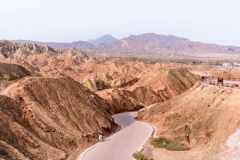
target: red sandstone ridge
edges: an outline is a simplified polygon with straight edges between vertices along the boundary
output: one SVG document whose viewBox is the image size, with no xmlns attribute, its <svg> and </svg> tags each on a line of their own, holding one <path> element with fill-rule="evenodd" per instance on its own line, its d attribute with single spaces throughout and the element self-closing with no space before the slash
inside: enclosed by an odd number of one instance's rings
<svg viewBox="0 0 240 160">
<path fill-rule="evenodd" d="M 188 70 L 184 69 L 160 69 L 150 72 L 142 77 L 139 81 L 129 88 L 129 90 L 139 97 L 140 101 L 146 104 L 151 104 L 159 102 L 162 102 L 182 93 L 186 91 L 194 85 L 197 81 L 193 74 L 191 74 Z M 146 99 L 146 97 L 144 97 L 144 93 L 148 93 L 152 94 L 152 97 L 156 97 L 157 94 L 159 98 L 158 98 L 153 102 L 150 101 L 150 97 Z M 142 92 L 144 91 L 140 88 L 147 88 L 148 92 Z"/>
<path fill-rule="evenodd" d="M 122 89 L 112 89 L 104 90 L 96 92 L 99 96 L 106 100 L 109 105 L 109 110 L 113 113 L 117 113 L 125 111 L 137 110 L 144 107 L 149 105 L 166 101 L 173 97 L 174 97 L 186 91 L 192 87 L 196 83 L 196 79 L 190 72 L 185 69 L 160 69 L 151 72 L 145 75 L 137 82 L 132 86 L 128 88 Z"/>
<path fill-rule="evenodd" d="M 107 107 L 109 111 L 113 114 L 130 111 L 135 111 L 145 107 L 145 104 L 142 103 L 138 101 L 136 97 L 130 92 L 126 90 L 122 89 L 104 89 L 106 90 L 96 92 L 97 95 L 104 99 Z"/>
<path fill-rule="evenodd" d="M 239 127 L 240 119 L 239 120 L 240 114 L 239 101 L 240 91 L 236 89 L 215 86 L 197 83 L 194 87 L 182 94 L 163 103 L 155 104 L 150 106 L 146 108 L 141 109 L 138 114 L 137 119 L 148 122 L 154 125 L 158 130 L 157 135 L 170 138 L 178 141 L 183 142 L 190 146 L 192 149 L 197 148 L 203 151 L 207 151 L 207 155 L 217 155 L 217 153 L 224 151 L 224 145 L 226 140 L 228 136 L 232 133 Z M 203 153 L 200 154 L 204 155 Z"/>
<path fill-rule="evenodd" d="M 108 135 L 117 127 L 113 120 L 109 111 L 106 109 L 102 99 L 92 92 L 88 90 L 80 84 L 69 77 L 61 77 L 56 79 L 46 78 L 31 78 L 25 78 L 17 82 L 14 87 L 9 90 L 8 94 L 12 99 L 5 97 L 0 102 L 1 109 L 0 111 L 1 115 L 0 116 L 5 120 L 0 122 L 1 126 L 4 130 L 1 129 L 0 151 L 5 154 L 0 154 L 1 158 L 13 159 L 17 156 L 17 159 L 22 159 L 22 157 L 30 159 L 46 159 L 50 158 L 55 159 L 65 159 L 78 148 L 91 144 L 96 142 L 98 134 Z M 6 108 L 14 108 L 11 110 L 6 110 Z"/>
</svg>

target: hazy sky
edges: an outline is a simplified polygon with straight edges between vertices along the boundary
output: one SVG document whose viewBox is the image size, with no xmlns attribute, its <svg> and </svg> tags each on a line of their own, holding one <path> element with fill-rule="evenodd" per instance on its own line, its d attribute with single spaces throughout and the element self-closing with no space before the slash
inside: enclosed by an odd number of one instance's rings
<svg viewBox="0 0 240 160">
<path fill-rule="evenodd" d="M 235 45 L 240 46 L 240 0 L 150 0 L 0 0 L 0 39 L 16 40 L 17 39 L 34 40 L 48 42 L 69 42 L 83 40 L 94 39 L 106 34 L 110 34 L 118 39 L 132 35 L 137 35 L 145 33 L 155 33 L 165 35 L 173 35 L 187 38 L 194 41 L 199 41 L 209 43 L 214 43 L 228 45 Z"/>
</svg>

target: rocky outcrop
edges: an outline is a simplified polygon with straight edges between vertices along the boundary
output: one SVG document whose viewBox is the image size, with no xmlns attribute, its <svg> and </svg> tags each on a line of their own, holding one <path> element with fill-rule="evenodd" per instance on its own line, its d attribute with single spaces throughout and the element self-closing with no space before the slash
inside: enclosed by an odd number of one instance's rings
<svg viewBox="0 0 240 160">
<path fill-rule="evenodd" d="M 153 71 L 147 74 L 141 78 L 136 80 L 133 86 L 127 87 L 123 85 L 127 83 L 123 79 L 112 81 L 110 86 L 116 89 L 103 90 L 96 92 L 99 96 L 107 101 L 109 110 L 113 113 L 117 113 L 125 111 L 130 111 L 137 110 L 143 107 L 157 103 L 165 102 L 166 101 L 186 91 L 193 86 L 196 81 L 197 81 L 195 77 L 188 71 L 184 69 L 158 69 L 160 70 Z M 125 87 L 125 89 L 117 87 Z M 90 84 L 95 84 L 89 82 L 90 87 Z"/>
<path fill-rule="evenodd" d="M 13 83 L 17 82 L 20 79 L 27 76 L 32 76 L 33 74 L 29 71 L 23 67 L 18 65 L 13 64 L 1 63 L 0 64 L 0 81 L 1 85 L 0 87 L 0 91 L 4 89 Z"/>
<path fill-rule="evenodd" d="M 33 51 L 33 53 L 28 51 L 24 48 L 19 48 L 13 55 L 14 58 L 26 58 L 31 55 L 35 53 Z"/>
<path fill-rule="evenodd" d="M 80 50 L 79 50 L 74 47 L 71 48 L 63 53 L 66 57 L 67 58 L 71 58 L 77 60 L 81 60 L 82 58 L 82 60 L 89 57 L 88 56 L 88 55 Z"/>
<path fill-rule="evenodd" d="M 13 127 L 15 126 L 10 124 L 5 125 L 5 121 L 2 125 L 7 130 L 1 133 L 1 141 L 4 145 L 9 147 L 5 149 L 1 148 L 6 155 L 13 156 L 16 148 L 16 152 L 25 156 L 25 158 L 34 159 L 46 159 L 50 158 L 55 159 L 65 159 L 78 148 L 97 142 L 98 134 L 104 134 L 105 136 L 111 133 L 116 127 L 111 115 L 102 99 L 95 94 L 84 87 L 80 84 L 69 77 L 61 77 L 56 79 L 31 77 L 29 78 L 25 78 L 17 82 L 6 94 L 7 95 L 12 98 L 18 109 L 20 115 L 12 115 L 8 118 L 15 120 L 15 118 L 21 117 L 21 121 L 19 120 L 15 130 L 10 130 L 9 127 Z M 13 139 L 6 134 L 22 137 L 21 141 L 12 142 Z M 6 107 L 10 107 L 13 102 L 12 102 Z M 19 145 L 15 145 L 14 143 L 20 143 Z"/>
<path fill-rule="evenodd" d="M 137 100 L 132 93 L 126 90 L 122 89 L 107 89 L 105 90 L 96 92 L 97 96 L 98 95 L 105 100 L 106 105 L 109 111 L 113 114 L 130 111 L 135 111 L 145 107 L 145 105 Z"/>
<path fill-rule="evenodd" d="M 52 48 L 48 46 L 45 46 L 45 48 L 43 52 L 45 52 L 43 53 L 49 56 L 51 56 L 56 55 L 54 56 L 58 55 L 58 52 Z"/>
<path fill-rule="evenodd" d="M 0 63 L 0 80 L 6 79 L 11 80 L 20 79 L 27 76 L 31 76 L 33 74 L 24 68 L 24 67 L 14 64 Z"/>
<path fill-rule="evenodd" d="M 85 78 L 82 82 L 82 83 L 84 86 L 92 91 L 98 91 L 98 88 L 95 80 L 93 79 Z"/>
</svg>

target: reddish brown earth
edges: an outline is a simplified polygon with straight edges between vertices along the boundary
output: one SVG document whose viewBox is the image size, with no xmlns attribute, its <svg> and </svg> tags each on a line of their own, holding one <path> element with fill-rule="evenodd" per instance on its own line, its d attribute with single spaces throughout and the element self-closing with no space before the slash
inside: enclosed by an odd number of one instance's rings
<svg viewBox="0 0 240 160">
<path fill-rule="evenodd" d="M 198 150 L 203 158 L 209 155 L 216 155 L 225 150 L 225 143 L 229 135 L 233 133 L 238 127 L 240 123 L 239 98 L 240 90 L 231 88 L 212 86 L 214 85 L 202 85 L 198 82 L 194 87 L 180 95 L 163 103 L 155 104 L 140 110 L 137 119 L 143 121 L 153 124 L 158 130 L 156 135 L 170 138 L 184 143 L 191 147 L 193 151 Z M 175 157 L 179 156 L 176 152 Z"/>
<path fill-rule="evenodd" d="M 13 99 L 11 99 L 5 96 L 0 97 L 1 108 L 0 113 L 1 120 L 0 123 L 1 127 L 0 152 L 0 158 L 9 159 L 65 159 L 76 150 L 97 141 L 98 134 L 103 134 L 106 136 L 116 129 L 116 124 L 114 123 L 110 113 L 105 107 L 106 106 L 102 99 L 92 92 L 88 90 L 80 84 L 69 77 L 61 77 L 56 79 L 31 77 L 29 78 L 25 78 L 19 81 L 5 94 Z"/>
</svg>

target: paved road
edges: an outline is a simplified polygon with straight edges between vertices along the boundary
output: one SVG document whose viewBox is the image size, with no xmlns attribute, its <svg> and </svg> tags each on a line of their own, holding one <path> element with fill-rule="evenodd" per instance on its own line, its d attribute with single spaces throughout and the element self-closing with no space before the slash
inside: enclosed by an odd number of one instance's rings
<svg viewBox="0 0 240 160">
<path fill-rule="evenodd" d="M 114 116 L 114 121 L 119 124 L 121 125 L 121 130 L 116 133 L 108 138 L 103 142 L 100 142 L 88 149 L 83 152 L 78 159 L 79 160 L 129 160 L 133 159 L 131 154 L 138 150 L 141 150 L 143 145 L 148 139 L 151 135 L 153 131 L 153 129 L 150 125 L 134 120 L 133 118 L 137 116 L 137 112 L 128 112 L 126 113 L 118 114 Z"/>
</svg>

